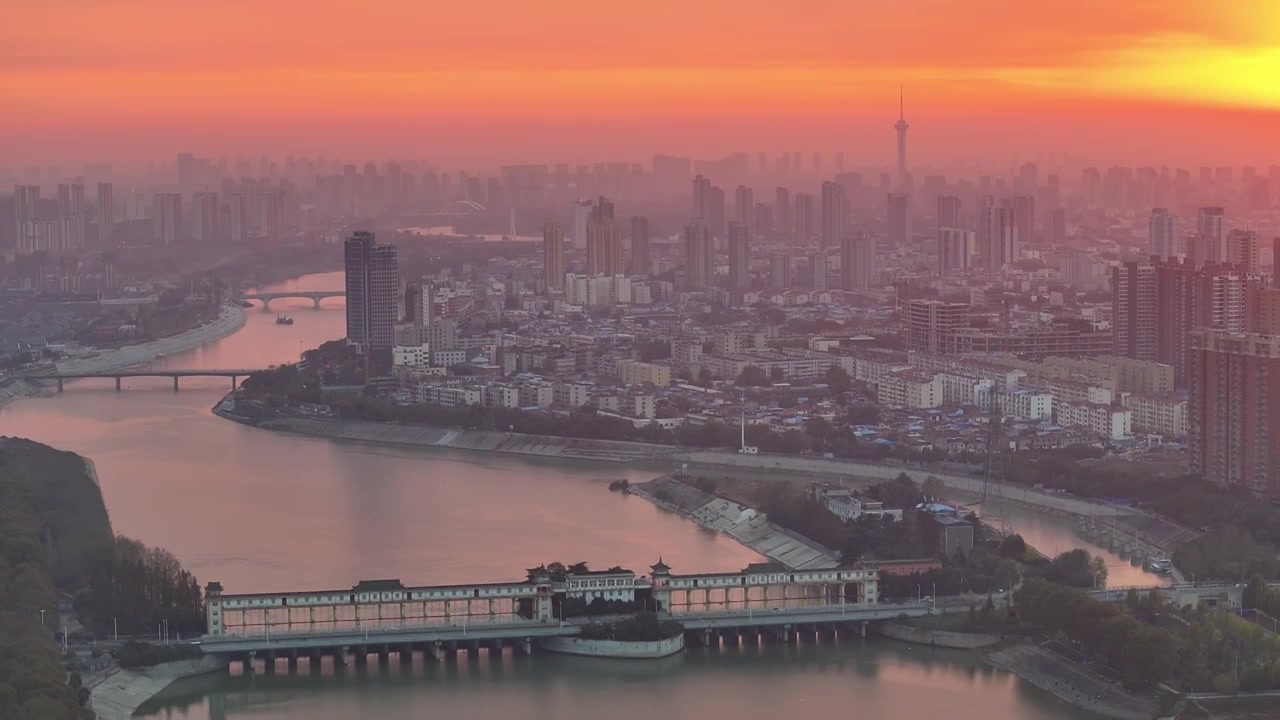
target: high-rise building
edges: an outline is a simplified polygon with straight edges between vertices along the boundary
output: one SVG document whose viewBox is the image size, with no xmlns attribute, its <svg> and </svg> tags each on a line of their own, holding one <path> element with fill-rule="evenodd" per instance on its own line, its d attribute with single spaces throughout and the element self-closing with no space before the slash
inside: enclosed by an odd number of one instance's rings
<svg viewBox="0 0 1280 720">
<path fill-rule="evenodd" d="M 796 243 L 801 246 L 806 246 L 812 244 L 814 236 L 814 199 L 812 195 L 807 193 L 797 193 L 795 196 L 794 235 Z"/>
<path fill-rule="evenodd" d="M 1261 247 L 1257 232 L 1248 230 L 1236 229 L 1229 232 L 1225 239 L 1226 255 L 1225 262 L 1247 273 L 1256 274 L 1262 272 Z"/>
<path fill-rule="evenodd" d="M 58 219 L 55 233 L 56 241 L 50 244 L 49 250 L 74 250 L 83 247 L 85 239 L 85 215 L 84 186 L 78 183 L 68 183 L 58 185 Z"/>
<path fill-rule="evenodd" d="M 178 183 L 183 189 L 188 189 L 194 186 L 196 179 L 196 160 L 193 154 L 189 153 L 178 153 L 176 161 L 176 171 Z"/>
<path fill-rule="evenodd" d="M 1247 307 L 1246 294 L 1249 288 L 1260 283 L 1259 277 L 1239 272 L 1229 266 L 1216 264 L 1198 267 L 1188 261 L 1128 262 L 1114 268 L 1112 276 L 1113 306 L 1113 345 L 1115 354 L 1169 365 L 1174 368 L 1176 383 L 1185 387 L 1189 370 L 1189 339 L 1192 329 L 1204 327 L 1238 333 L 1243 331 Z"/>
<path fill-rule="evenodd" d="M 710 179 L 698 174 L 692 181 L 692 194 L 691 217 L 696 218 L 708 219 L 709 206 L 708 205 L 711 186 Z"/>
<path fill-rule="evenodd" d="M 821 226 L 820 247 L 825 248 L 837 246 L 843 236 L 844 214 L 843 187 L 832 181 L 822 183 L 821 190 Z"/>
<path fill-rule="evenodd" d="M 713 268 L 712 241 L 711 231 L 704 219 L 694 218 L 685 228 L 683 240 L 684 250 L 686 284 L 689 289 L 704 289 L 710 286 Z"/>
<path fill-rule="evenodd" d="M 361 353 L 392 348 L 398 301 L 399 280 L 396 247 L 389 244 L 377 244 L 373 232 L 357 232 L 344 244 L 347 335 L 348 343 L 355 344 Z"/>
<path fill-rule="evenodd" d="M 647 216 L 632 216 L 630 226 L 630 239 L 631 265 L 630 272 L 634 275 L 648 276 L 652 271 L 650 226 Z"/>
<path fill-rule="evenodd" d="M 774 229 L 772 207 L 764 203 L 755 203 L 752 223 L 749 226 L 751 234 L 755 237 L 763 237 L 768 238 L 772 237 Z"/>
<path fill-rule="evenodd" d="M 735 219 L 738 224 L 748 229 L 748 234 L 754 226 L 754 194 L 752 189 L 743 185 L 739 185 L 735 191 Z"/>
<path fill-rule="evenodd" d="M 564 231 L 561 225 L 551 222 L 546 222 L 543 228 L 543 262 L 545 286 L 548 292 L 563 290 L 566 271 L 564 253 Z"/>
<path fill-rule="evenodd" d="M 192 217 L 191 238 L 194 243 L 213 243 L 216 237 L 218 208 L 217 195 L 212 192 L 198 192 L 193 195 L 191 218 Z"/>
<path fill-rule="evenodd" d="M 1065 245 L 1067 237 L 1066 226 L 1066 215 L 1065 208 L 1061 207 L 1055 207 L 1051 210 L 1048 228 L 1049 240 L 1051 246 L 1056 248 Z"/>
<path fill-rule="evenodd" d="M 942 228 L 957 228 L 961 227 L 961 201 L 959 197 L 952 195 L 941 195 L 938 199 L 937 227 Z"/>
<path fill-rule="evenodd" d="M 956 228 L 943 227 L 938 230 L 939 270 L 941 274 L 954 273 L 963 273 L 970 269 L 973 252 L 974 236 L 973 231 Z"/>
<path fill-rule="evenodd" d="M 828 288 L 828 260 L 827 255 L 823 252 L 810 252 L 808 257 L 809 265 L 809 287 L 816 290 L 823 290 Z"/>
<path fill-rule="evenodd" d="M 75 216 L 84 213 L 84 188 L 82 184 L 75 183 L 58 184 L 58 211 L 60 216 Z"/>
<path fill-rule="evenodd" d="M 728 230 L 728 287 L 735 292 L 750 288 L 749 264 L 750 254 L 750 232 L 747 226 L 734 222 L 730 222 Z"/>
<path fill-rule="evenodd" d="M 888 193 L 887 226 L 889 247 L 897 251 L 906 248 L 910 240 L 910 226 L 909 197 L 904 193 Z"/>
<path fill-rule="evenodd" d="M 1273 502 L 1280 501 L 1280 433 L 1280 334 L 1275 326 L 1263 324 L 1240 332 L 1203 328 L 1192 331 L 1190 341 L 1190 386 L 1188 406 L 1189 468 L 1207 481 L 1228 487 L 1246 489 L 1263 499 Z"/>
<path fill-rule="evenodd" d="M 275 241 L 282 238 L 284 209 L 284 194 L 279 191 L 271 191 L 260 194 L 260 216 L 259 229 L 263 237 L 270 241 Z"/>
<path fill-rule="evenodd" d="M 726 221 L 725 194 L 723 188 L 713 185 L 707 192 L 707 213 L 706 220 L 713 237 L 719 238 L 724 236 L 726 229 Z"/>
<path fill-rule="evenodd" d="M 97 187 L 97 203 L 96 207 L 98 224 L 98 243 L 103 244 L 108 243 L 114 232 L 114 226 L 116 215 L 116 207 L 113 184 L 106 182 L 98 182 Z"/>
<path fill-rule="evenodd" d="M 984 269 L 991 271 L 999 270 L 1018 259 L 1018 251 L 1017 240 L 1012 221 L 1010 208 L 996 204 L 993 196 L 984 196 L 979 209 L 976 239 L 978 250 Z"/>
<path fill-rule="evenodd" d="M 181 224 L 181 195 L 176 193 L 157 193 L 154 198 L 152 210 L 152 218 L 153 234 L 157 243 L 164 245 L 170 245 L 179 241 Z"/>
<path fill-rule="evenodd" d="M 906 302 L 903 312 L 906 347 L 910 350 L 939 354 L 950 354 L 958 352 L 956 334 L 958 330 L 966 326 L 970 307 L 966 304 L 945 302 L 931 299 L 913 299 Z"/>
<path fill-rule="evenodd" d="M 1149 253 L 1154 257 L 1163 259 L 1175 257 L 1179 254 L 1178 241 L 1176 230 L 1177 224 L 1176 217 L 1165 208 L 1153 208 L 1150 215 L 1148 225 Z"/>
<path fill-rule="evenodd" d="M 14 189 L 14 244 L 19 253 L 28 254 L 44 249 L 40 219 L 40 193 L 41 189 L 39 185 L 16 185 Z"/>
<path fill-rule="evenodd" d="M 227 206 L 228 210 L 228 240 L 233 243 L 243 243 L 248 237 L 246 200 L 242 193 L 233 193 L 228 196 Z"/>
<path fill-rule="evenodd" d="M 792 272 L 791 255 L 784 251 L 775 251 L 770 254 L 769 288 L 779 290 L 790 287 Z"/>
<path fill-rule="evenodd" d="M 905 120 L 903 91 L 900 86 L 900 116 L 894 127 L 897 135 L 897 157 L 898 161 L 897 180 L 900 186 L 905 186 L 908 177 L 907 160 L 907 133 L 909 126 Z"/>
<path fill-rule="evenodd" d="M 1156 270 L 1153 264 L 1145 262 L 1128 262 L 1113 268 L 1112 285 L 1113 311 L 1112 325 L 1113 331 L 1113 351 L 1116 355 L 1147 361 L 1157 361 L 1157 318 L 1159 311 Z"/>
<path fill-rule="evenodd" d="M 1012 218 L 1016 242 L 1019 247 L 1034 244 L 1036 240 L 1036 208 L 1034 195 L 1016 195 L 1012 201 Z"/>
<path fill-rule="evenodd" d="M 866 290 L 873 286 L 876 269 L 875 242 L 863 233 L 846 234 L 841 243 L 841 277 L 843 290 Z"/>
<path fill-rule="evenodd" d="M 1197 214 L 1196 251 L 1193 261 L 1195 265 L 1202 265 L 1210 263 L 1222 263 L 1227 261 L 1226 244 L 1226 229 L 1225 212 L 1222 207 L 1200 207 Z"/>
<path fill-rule="evenodd" d="M 623 273 L 621 234 L 611 212 L 607 215 L 597 212 L 589 219 L 587 227 L 586 272 L 588 276 L 607 275 L 611 276 Z"/>
<path fill-rule="evenodd" d="M 571 202 L 572 220 L 572 247 L 579 250 L 585 250 L 587 239 L 587 227 L 594 205 L 592 200 L 575 200 Z"/>
<path fill-rule="evenodd" d="M 783 238 L 790 238 L 793 229 L 791 203 L 789 189 L 779 186 L 775 191 L 774 220 L 774 226 L 778 234 Z"/>
</svg>

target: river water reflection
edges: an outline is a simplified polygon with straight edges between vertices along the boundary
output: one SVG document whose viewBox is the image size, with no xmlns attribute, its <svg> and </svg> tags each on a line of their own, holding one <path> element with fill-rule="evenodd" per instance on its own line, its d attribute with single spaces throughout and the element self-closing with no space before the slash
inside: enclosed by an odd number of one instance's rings
<svg viewBox="0 0 1280 720">
<path fill-rule="evenodd" d="M 715 536 L 638 498 L 607 492 L 610 480 L 645 480 L 653 474 L 640 468 L 554 462 L 450 451 L 374 447 L 259 431 L 216 418 L 209 410 L 228 389 L 226 380 L 183 379 L 180 393 L 165 379 L 133 379 L 118 393 L 110 380 L 70 383 L 62 394 L 21 401 L 0 409 L 0 434 L 20 435 L 86 455 L 95 462 L 116 531 L 171 550 L 204 582 L 218 579 L 229 592 L 348 587 L 361 579 L 395 577 L 412 584 L 516 580 L 532 565 L 556 560 L 604 566 L 619 564 L 644 572 L 660 555 L 677 571 L 733 571 L 761 558 L 728 538 Z M 967 654 L 935 652 L 873 640 L 788 647 L 766 646 L 700 651 L 657 665 L 578 661 L 570 658 L 488 658 L 452 665 L 420 665 L 332 677 L 217 678 L 210 687 L 195 686 L 195 697 L 158 711 L 160 717 L 288 719 L 483 717 L 581 718 L 650 716 L 775 718 L 790 712 L 876 717 L 1039 718 L 1088 717 L 1010 676 L 983 668 Z M 326 300 L 318 311 L 303 299 L 273 301 L 270 314 L 251 308 L 244 328 L 230 337 L 156 363 L 173 368 L 259 367 L 296 360 L 301 350 L 343 335 L 342 300 Z M 1071 528 L 1028 514 L 1029 539 L 1048 550 L 1077 544 Z M 329 273 L 271 286 L 267 290 L 340 288 L 341 273 Z M 292 316 L 294 325 L 276 325 L 278 312 Z"/>
</svg>

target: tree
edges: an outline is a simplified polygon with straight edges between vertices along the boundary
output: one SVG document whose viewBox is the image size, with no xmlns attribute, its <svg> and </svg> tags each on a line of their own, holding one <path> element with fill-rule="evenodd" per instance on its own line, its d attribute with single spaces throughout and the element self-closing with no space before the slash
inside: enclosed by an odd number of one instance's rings
<svg viewBox="0 0 1280 720">
<path fill-rule="evenodd" d="M 927 501 L 938 501 L 941 497 L 944 486 L 940 479 L 934 476 L 930 475 L 922 482 L 921 491 Z"/>
<path fill-rule="evenodd" d="M 767 385 L 769 381 L 768 376 L 762 368 L 754 365 L 748 365 L 742 369 L 735 381 L 735 385 L 742 387 L 757 387 Z"/>
<path fill-rule="evenodd" d="M 1269 597 L 1271 591 L 1267 584 L 1266 580 L 1262 575 L 1255 573 L 1250 579 L 1242 595 L 1242 607 L 1246 609 L 1265 609 L 1265 602 Z"/>
<path fill-rule="evenodd" d="M 846 409 L 846 418 L 850 425 L 877 425 L 880 421 L 880 410 L 878 406 L 868 403 L 856 403 L 849 405 Z"/>
<path fill-rule="evenodd" d="M 698 385 L 704 388 L 711 388 L 714 383 L 714 377 L 709 368 L 703 367 L 699 369 L 698 376 Z"/>
<path fill-rule="evenodd" d="M 1000 550 L 1001 557 L 1017 560 L 1021 560 L 1026 554 L 1027 546 L 1022 536 L 1016 533 L 1007 536 L 1001 541 Z"/>
<path fill-rule="evenodd" d="M 823 381 L 828 385 L 830 392 L 833 396 L 838 396 L 848 392 L 852 385 L 849 375 L 840 365 L 833 365 L 828 367 L 824 374 Z"/>
<path fill-rule="evenodd" d="M 1092 557 L 1091 566 L 1094 586 L 1098 588 L 1105 588 L 1106 586 L 1109 573 L 1105 560 L 1101 555 Z"/>
<path fill-rule="evenodd" d="M 775 366 L 771 368 L 769 375 L 771 381 L 777 383 L 785 382 L 785 374 L 781 366 Z"/>
</svg>

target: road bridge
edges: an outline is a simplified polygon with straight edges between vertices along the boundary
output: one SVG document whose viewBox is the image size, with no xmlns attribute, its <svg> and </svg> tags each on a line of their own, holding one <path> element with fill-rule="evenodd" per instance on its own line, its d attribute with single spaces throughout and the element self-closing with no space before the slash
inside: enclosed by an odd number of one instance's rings
<svg viewBox="0 0 1280 720">
<path fill-rule="evenodd" d="M 122 390 L 122 379 L 127 378 L 156 377 L 172 378 L 174 391 L 179 391 L 179 379 L 186 377 L 217 377 L 230 378 L 232 391 L 237 388 L 239 378 L 261 371 L 260 369 L 240 369 L 231 369 L 165 370 L 161 369 L 133 370 L 120 370 L 97 372 L 59 372 L 36 374 L 24 376 L 24 380 L 35 382 L 56 381 L 58 391 L 63 392 L 65 381 L 96 378 L 114 378 L 117 392 Z"/>
<path fill-rule="evenodd" d="M 271 301 L 288 298 L 303 298 L 312 300 L 314 309 L 320 309 L 321 301 L 328 298 L 341 297 L 345 298 L 347 293 L 343 290 L 328 290 L 326 291 L 290 291 L 241 293 L 234 299 L 238 301 L 256 301 L 261 303 L 263 312 L 269 312 Z"/>
</svg>

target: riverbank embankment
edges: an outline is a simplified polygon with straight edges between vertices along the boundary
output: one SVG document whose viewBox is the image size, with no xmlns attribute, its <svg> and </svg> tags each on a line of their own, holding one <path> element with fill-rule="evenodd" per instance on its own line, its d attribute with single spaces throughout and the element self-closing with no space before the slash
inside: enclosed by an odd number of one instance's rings
<svg viewBox="0 0 1280 720">
<path fill-rule="evenodd" d="M 1148 720 L 1156 716 L 1158 708 L 1154 700 L 1131 695 L 1118 686 L 1038 646 L 1031 644 L 1015 644 L 985 653 L 985 658 L 992 666 L 1010 673 L 1040 688 L 1079 708 L 1116 720 Z"/>
<path fill-rule="evenodd" d="M 689 519 L 709 530 L 727 535 L 744 546 L 791 569 L 804 570 L 821 569 L 839 567 L 839 553 L 767 520 L 767 516 L 754 509 L 711 494 L 668 476 L 663 476 L 645 483 L 633 484 L 627 487 L 628 492 Z"/>
<path fill-rule="evenodd" d="M 883 637 L 907 643 L 935 647 L 972 650 L 997 645 L 1005 639 L 1000 635 L 988 633 L 975 633 L 935 630 L 891 622 L 871 623 L 872 632 Z"/>
<path fill-rule="evenodd" d="M 231 395 L 218 404 L 214 411 L 227 419 L 272 430 L 329 439 L 552 458 L 643 465 L 668 470 L 686 466 L 692 470 L 724 474 L 745 473 L 804 484 L 814 479 L 836 479 L 864 488 L 905 474 L 918 483 L 933 476 L 951 491 L 968 497 L 985 498 L 987 508 L 1005 505 L 1061 517 L 1083 524 L 1105 524 L 1116 537 L 1128 537 L 1133 545 L 1147 548 L 1147 554 L 1169 554 L 1195 533 L 1151 512 L 1018 485 L 987 483 L 980 477 L 934 472 L 916 465 L 858 462 L 832 458 L 762 454 L 745 454 L 724 450 L 701 450 L 633 442 L 581 439 L 461 429 L 426 425 L 310 417 L 284 417 L 258 421 L 235 413 Z"/>
<path fill-rule="evenodd" d="M 55 365 L 58 373 L 95 373 L 126 369 L 145 364 L 165 356 L 189 351 L 235 333 L 246 323 L 245 309 L 232 305 L 223 305 L 217 318 L 196 328 L 165 338 L 109 350 L 102 350 L 66 359 Z M 28 381 L 18 378 L 12 378 L 0 385 L 0 406 L 16 400 L 39 394 L 44 388 L 41 383 Z"/>
<path fill-rule="evenodd" d="M 224 670 L 227 662 L 213 656 L 205 656 L 200 658 L 159 664 L 153 667 L 139 670 L 121 669 L 93 688 L 90 697 L 90 707 L 96 713 L 98 720 L 128 720 L 145 703 L 158 695 L 171 685 L 181 679 Z"/>
</svg>

